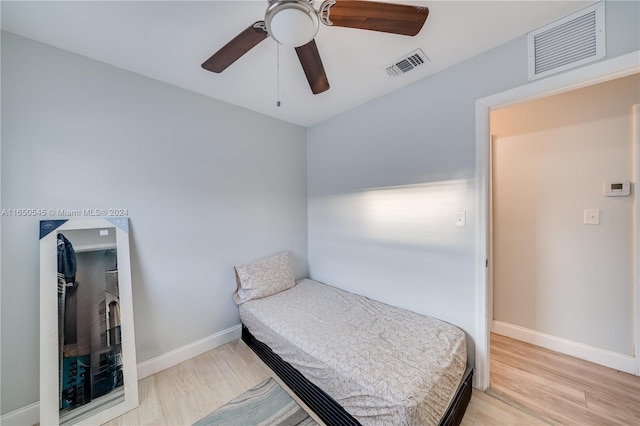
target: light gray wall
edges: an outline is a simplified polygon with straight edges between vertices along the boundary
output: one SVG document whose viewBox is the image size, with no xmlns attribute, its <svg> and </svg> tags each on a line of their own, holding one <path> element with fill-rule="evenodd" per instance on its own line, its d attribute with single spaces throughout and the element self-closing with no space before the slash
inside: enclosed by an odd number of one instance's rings
<svg viewBox="0 0 640 426">
<path fill-rule="evenodd" d="M 137 358 L 141 362 L 239 324 L 237 309 L 231 297 L 235 284 L 232 266 L 289 248 L 295 255 L 297 277 L 307 275 L 306 149 L 304 129 L 7 33 L 2 33 L 2 208 L 127 208 L 130 216 L 130 238 Z M 39 317 L 39 262 L 38 217 L 3 217 L 2 224 L 1 318 L 2 322 L 2 414 L 38 401 Z"/>
<path fill-rule="evenodd" d="M 422 313 L 442 318 L 459 326 L 469 334 L 469 360 L 473 365 L 475 322 L 475 224 L 475 99 L 527 84 L 527 58 L 526 35 L 519 38 L 428 78 L 309 128 L 307 134 L 309 269 L 311 277 L 329 283 Z M 606 2 L 608 58 L 640 49 L 637 17 L 640 12 L 638 2 Z M 467 228 L 453 227 L 455 211 L 466 211 Z"/>
<path fill-rule="evenodd" d="M 630 356 L 634 356 L 633 273 L 633 206 L 635 194 L 627 197 L 605 197 L 602 192 L 605 181 L 633 181 L 633 105 L 640 103 L 640 74 L 623 78 L 491 112 L 491 132 L 493 136 L 493 257 L 494 319 L 503 322 Z M 600 225 L 583 224 L 583 211 L 589 208 L 600 209 Z"/>
</svg>

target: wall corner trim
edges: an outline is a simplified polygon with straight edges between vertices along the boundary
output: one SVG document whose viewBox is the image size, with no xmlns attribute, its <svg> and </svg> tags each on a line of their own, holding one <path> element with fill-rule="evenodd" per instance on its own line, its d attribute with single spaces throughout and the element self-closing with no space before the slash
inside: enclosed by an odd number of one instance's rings
<svg viewBox="0 0 640 426">
<path fill-rule="evenodd" d="M 138 381 L 199 355 L 203 353 L 225 344 L 238 339 L 241 337 L 241 324 L 226 329 L 197 341 L 137 364 Z M 0 424 L 4 426 L 32 425 L 39 423 L 40 419 L 39 406 L 40 402 L 35 402 L 26 406 L 0 416 Z"/>
</svg>

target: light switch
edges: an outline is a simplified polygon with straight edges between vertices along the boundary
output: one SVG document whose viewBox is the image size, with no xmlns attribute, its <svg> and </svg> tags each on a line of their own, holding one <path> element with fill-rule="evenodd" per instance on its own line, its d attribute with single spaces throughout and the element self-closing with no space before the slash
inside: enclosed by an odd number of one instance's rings
<svg viewBox="0 0 640 426">
<path fill-rule="evenodd" d="M 584 224 L 598 225 L 600 224 L 599 215 L 599 209 L 585 209 L 584 212 Z"/>
<path fill-rule="evenodd" d="M 463 212 L 456 212 L 455 215 L 455 227 L 464 228 L 466 227 L 466 212 L 462 211 Z"/>
</svg>

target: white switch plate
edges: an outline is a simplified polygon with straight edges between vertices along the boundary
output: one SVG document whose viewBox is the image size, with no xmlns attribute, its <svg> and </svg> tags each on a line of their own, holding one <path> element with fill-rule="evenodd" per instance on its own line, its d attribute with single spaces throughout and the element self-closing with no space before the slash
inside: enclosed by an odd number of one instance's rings
<svg viewBox="0 0 640 426">
<path fill-rule="evenodd" d="M 598 225 L 600 224 L 599 215 L 599 209 L 585 209 L 584 212 L 584 224 Z"/>
<path fill-rule="evenodd" d="M 466 212 L 462 211 L 463 212 L 456 212 L 455 215 L 455 227 L 461 228 L 465 228 L 466 226 Z"/>
</svg>

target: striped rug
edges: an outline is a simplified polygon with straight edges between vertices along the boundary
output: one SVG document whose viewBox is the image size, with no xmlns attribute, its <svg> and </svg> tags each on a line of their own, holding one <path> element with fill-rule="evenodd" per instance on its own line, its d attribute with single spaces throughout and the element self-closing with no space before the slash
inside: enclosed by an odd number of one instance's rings
<svg viewBox="0 0 640 426">
<path fill-rule="evenodd" d="M 269 378 L 229 402 L 197 422 L 193 426 L 223 425 L 228 426 L 263 426 L 272 425 L 295 426 L 313 426 L 317 424 L 273 379 Z"/>
</svg>

